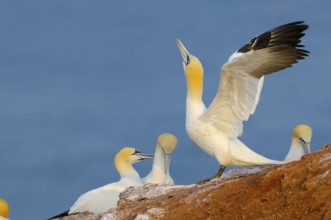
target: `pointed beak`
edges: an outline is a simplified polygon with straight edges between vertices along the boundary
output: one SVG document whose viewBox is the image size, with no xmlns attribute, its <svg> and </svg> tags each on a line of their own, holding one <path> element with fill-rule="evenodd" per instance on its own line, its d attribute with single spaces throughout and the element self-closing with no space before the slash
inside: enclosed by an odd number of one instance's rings
<svg viewBox="0 0 331 220">
<path fill-rule="evenodd" d="M 170 164 L 171 154 L 165 154 L 165 172 L 167 175 L 167 172 L 169 169 Z"/>
<path fill-rule="evenodd" d="M 146 154 L 142 152 L 136 150 L 134 154 L 134 155 L 138 156 L 140 161 L 143 160 L 152 159 L 155 157 L 152 155 Z"/>
<path fill-rule="evenodd" d="M 164 165 L 165 168 L 164 173 L 167 174 L 167 172 L 169 169 L 170 164 L 171 154 L 167 154 L 163 147 L 160 148 L 162 149 L 165 159 L 165 165 L 164 163 L 165 167 Z"/>
<path fill-rule="evenodd" d="M 310 143 L 305 142 L 304 144 L 303 142 L 303 146 L 304 148 L 305 154 L 309 154 L 310 152 Z"/>
<path fill-rule="evenodd" d="M 190 62 L 190 55 L 186 48 L 185 47 L 182 43 L 178 38 L 176 38 L 176 42 L 180 51 L 182 58 L 183 62 L 185 65 L 186 67 Z"/>
<path fill-rule="evenodd" d="M 305 153 L 305 154 L 309 154 L 311 152 L 310 149 L 310 142 L 308 142 L 304 141 L 301 137 L 300 140 L 300 141 L 304 149 Z"/>
</svg>

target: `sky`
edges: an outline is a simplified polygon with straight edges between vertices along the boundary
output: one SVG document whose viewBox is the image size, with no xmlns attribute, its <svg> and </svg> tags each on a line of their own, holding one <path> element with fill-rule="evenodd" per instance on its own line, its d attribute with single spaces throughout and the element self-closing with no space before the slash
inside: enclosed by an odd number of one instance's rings
<svg viewBox="0 0 331 220">
<path fill-rule="evenodd" d="M 244 125 L 244 134 L 240 139 L 256 152 L 272 159 L 282 160 L 289 149 L 292 129 L 298 124 L 307 123 L 313 128 L 312 151 L 316 151 L 323 145 L 331 142 L 331 130 L 330 115 L 331 111 L 329 57 L 331 33 L 331 1 L 288 1 L 284 0 L 262 1 L 233 1 L 224 3 L 219 1 L 197 1 L 163 2 L 144 0 L 138 2 L 94 0 L 2 1 L 0 8 L 0 198 L 5 198 L 11 207 L 10 219 L 45 219 L 68 209 L 82 193 L 120 179 L 113 165 L 114 155 L 124 146 L 132 146 L 146 153 L 154 153 L 157 137 L 164 132 L 175 133 L 179 142 L 171 161 L 171 174 L 176 183 L 181 185 L 190 184 L 213 175 L 218 169 L 217 161 L 205 153 L 190 140 L 185 131 L 185 111 L 186 85 L 181 58 L 175 39 L 179 38 L 190 52 L 198 57 L 205 67 L 204 96 L 205 105 L 210 104 L 217 90 L 221 67 L 228 59 L 230 55 L 253 37 L 279 25 L 303 19 L 310 26 L 302 42 L 311 53 L 309 57 L 290 68 L 266 77 L 259 105 L 255 113 Z M 145 176 L 151 168 L 151 160 L 134 165 L 141 175 Z"/>
</svg>

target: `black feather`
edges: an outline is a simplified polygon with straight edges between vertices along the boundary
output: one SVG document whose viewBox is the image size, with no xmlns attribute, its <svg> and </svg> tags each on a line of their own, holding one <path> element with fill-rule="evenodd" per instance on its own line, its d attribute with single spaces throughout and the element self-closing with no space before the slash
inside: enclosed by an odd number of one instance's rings
<svg viewBox="0 0 331 220">
<path fill-rule="evenodd" d="M 47 220 L 50 220 L 55 219 L 67 216 L 69 215 L 69 210 L 65 211 L 64 212 L 52 217 Z"/>
<path fill-rule="evenodd" d="M 248 52 L 252 50 L 258 50 L 263 49 L 269 47 L 286 46 L 290 48 L 297 49 L 299 53 L 302 57 L 308 56 L 308 51 L 298 49 L 305 46 L 298 44 L 302 41 L 299 39 L 305 35 L 304 32 L 309 26 L 302 21 L 298 21 L 279 26 L 268 31 L 254 38 L 249 42 L 239 49 L 238 52 L 244 53 Z"/>
</svg>

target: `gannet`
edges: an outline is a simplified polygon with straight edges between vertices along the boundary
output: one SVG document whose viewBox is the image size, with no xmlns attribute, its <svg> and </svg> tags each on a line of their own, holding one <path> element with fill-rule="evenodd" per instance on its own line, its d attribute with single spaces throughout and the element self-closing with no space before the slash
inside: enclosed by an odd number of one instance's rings
<svg viewBox="0 0 331 220">
<path fill-rule="evenodd" d="M 290 149 L 287 155 L 284 160 L 285 162 L 289 162 L 293 161 L 300 160 L 303 155 L 306 154 L 310 153 L 310 144 L 312 136 L 312 130 L 310 126 L 305 124 L 300 124 L 294 128 L 292 135 L 292 140 Z"/>
<path fill-rule="evenodd" d="M 170 174 L 170 169 L 169 171 L 171 155 L 173 151 L 176 147 L 178 141 L 175 135 L 168 133 L 164 133 L 159 136 L 156 145 L 155 153 L 154 156 L 152 169 L 150 173 L 143 179 L 142 180 L 144 184 L 148 183 L 163 184 L 174 185 L 174 182 Z"/>
<path fill-rule="evenodd" d="M 177 44 L 181 53 L 187 84 L 186 115 L 186 130 L 190 138 L 201 148 L 211 156 L 216 158 L 220 164 L 220 168 L 214 177 L 220 177 L 226 166 L 246 166 L 268 164 L 279 164 L 284 162 L 269 159 L 256 153 L 240 141 L 238 137 L 242 135 L 243 131 L 243 121 L 247 121 L 254 112 L 258 103 L 264 80 L 264 75 L 271 74 L 280 70 L 290 67 L 299 60 L 307 56 L 309 52 L 302 49 L 300 38 L 306 34 L 302 33 L 309 27 L 304 22 L 300 21 L 280 26 L 272 29 L 254 38 L 230 56 L 228 62 L 223 65 L 221 72 L 221 78 L 217 94 L 208 108 L 207 108 L 202 100 L 204 71 L 201 63 L 198 58 L 189 53 L 180 40 L 177 38 Z"/>
<path fill-rule="evenodd" d="M 111 183 L 96 189 L 90 191 L 80 196 L 74 204 L 69 210 L 51 218 L 50 219 L 58 218 L 64 216 L 87 211 L 96 214 L 104 213 L 110 209 L 116 207 L 119 196 L 120 193 L 130 186 L 142 185 L 138 172 L 133 168 L 132 164 L 147 159 L 152 159 L 153 156 L 145 154 L 130 147 L 126 147 L 119 151 L 116 155 L 114 159 L 114 163 L 117 170 L 121 177 L 118 182 Z"/>
<path fill-rule="evenodd" d="M 10 220 L 6 217 L 8 217 L 10 209 L 9 210 L 9 206 L 8 204 L 5 200 L 0 198 L 0 220 Z"/>
</svg>

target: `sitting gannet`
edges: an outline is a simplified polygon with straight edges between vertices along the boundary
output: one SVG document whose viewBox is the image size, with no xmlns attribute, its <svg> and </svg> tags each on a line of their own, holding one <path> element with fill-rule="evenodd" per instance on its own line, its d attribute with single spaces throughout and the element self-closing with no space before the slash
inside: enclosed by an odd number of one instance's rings
<svg viewBox="0 0 331 220">
<path fill-rule="evenodd" d="M 156 148 L 154 156 L 152 169 L 150 173 L 143 179 L 142 178 L 143 183 L 150 183 L 165 184 L 174 185 L 174 182 L 170 174 L 169 168 L 170 166 L 170 161 L 171 155 L 177 144 L 177 139 L 175 135 L 168 133 L 164 133 L 159 136 L 156 144 Z"/>
<path fill-rule="evenodd" d="M 296 126 L 292 134 L 292 141 L 290 149 L 285 159 L 284 160 L 285 162 L 289 162 L 293 161 L 300 160 L 303 155 L 306 154 L 310 153 L 310 144 L 312 136 L 312 130 L 310 126 L 303 124 L 299 124 L 301 125 Z"/>
<path fill-rule="evenodd" d="M 308 55 L 308 51 L 301 49 L 300 40 L 308 26 L 301 21 L 298 21 L 280 26 L 272 29 L 254 38 L 237 51 L 231 55 L 228 62 L 223 65 L 220 82 L 217 94 L 208 109 L 202 101 L 203 85 L 203 78 L 204 74 L 203 67 L 198 58 L 190 54 L 178 38 L 177 44 L 181 53 L 187 84 L 186 115 L 186 130 L 189 136 L 196 144 L 219 162 L 221 166 L 215 177 L 220 177 L 226 166 L 246 166 L 268 164 L 278 164 L 283 162 L 269 159 L 258 154 L 253 151 L 237 138 L 243 133 L 243 121 L 247 121 L 254 112 L 258 103 L 264 80 L 264 76 L 292 66 L 294 63 Z"/>
<path fill-rule="evenodd" d="M 115 166 L 120 175 L 121 179 L 117 182 L 112 183 L 90 191 L 80 196 L 71 208 L 67 211 L 51 218 L 50 219 L 58 218 L 64 216 L 72 214 L 79 213 L 87 211 L 96 214 L 107 212 L 111 208 L 116 207 L 119 196 L 120 193 L 130 186 L 142 185 L 138 172 L 133 168 L 132 164 L 147 159 L 152 159 L 153 156 L 145 154 L 134 149 L 135 148 L 126 147 L 119 151 L 116 155 L 114 161 Z"/>
<path fill-rule="evenodd" d="M 10 220 L 6 217 L 8 217 L 9 211 L 9 209 L 10 211 L 9 206 L 6 201 L 0 198 L 0 220 Z"/>
</svg>

